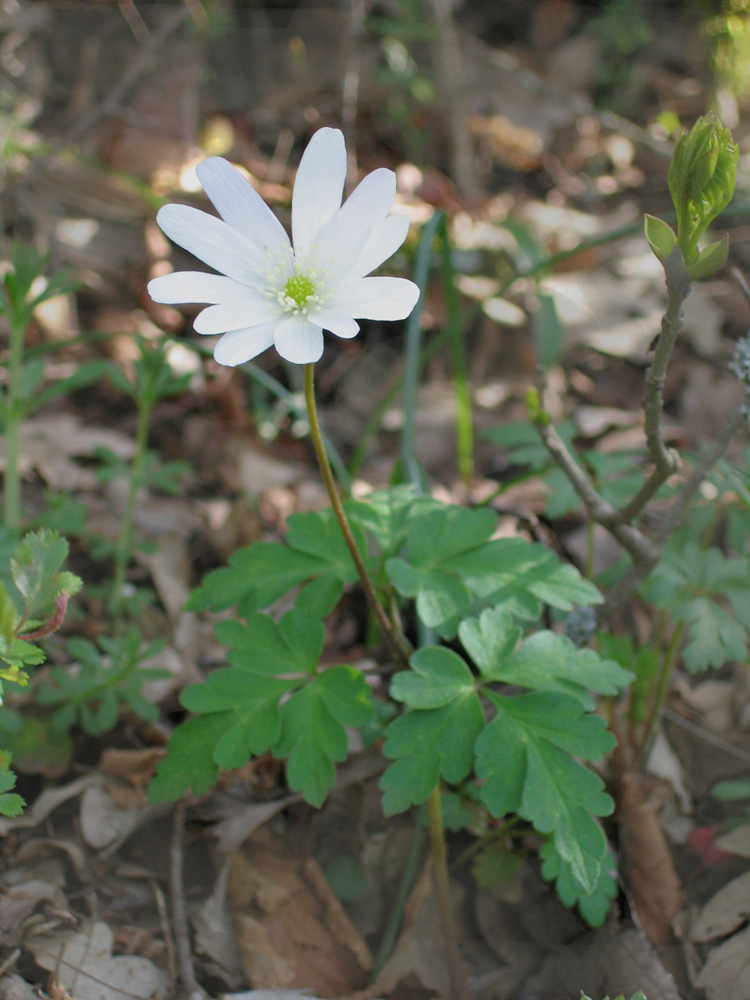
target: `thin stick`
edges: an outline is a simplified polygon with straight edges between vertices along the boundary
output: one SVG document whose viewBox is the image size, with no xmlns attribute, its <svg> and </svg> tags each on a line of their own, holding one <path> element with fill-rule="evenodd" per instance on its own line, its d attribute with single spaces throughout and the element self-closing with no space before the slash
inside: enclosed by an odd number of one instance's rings
<svg viewBox="0 0 750 1000">
<path fill-rule="evenodd" d="M 608 592 L 605 604 L 601 606 L 597 616 L 600 622 L 606 621 L 621 608 L 637 589 L 662 556 L 670 536 L 679 523 L 687 507 L 708 473 L 724 453 L 736 433 L 749 417 L 747 403 L 743 400 L 721 430 L 714 442 L 706 451 L 664 516 L 654 536 L 652 553 L 640 560 L 636 560 L 627 572 Z"/>
<path fill-rule="evenodd" d="M 328 459 L 322 437 L 318 417 L 314 391 L 314 364 L 305 364 L 304 379 L 305 395 L 310 431 L 318 463 L 336 519 L 359 576 L 369 604 L 387 641 L 398 659 L 404 666 L 408 666 L 411 650 L 405 639 L 396 632 L 377 596 L 375 589 L 358 548 L 342 504 Z"/>
<path fill-rule="evenodd" d="M 438 783 L 427 800 L 434 882 L 438 909 L 446 953 L 451 993 L 451 1000 L 467 1000 L 468 995 L 465 976 L 458 948 L 451 902 L 451 896 L 445 840 L 443 831 L 440 784 Z"/>
<path fill-rule="evenodd" d="M 177 967 L 174 940 L 172 935 L 166 901 L 161 887 L 155 878 L 151 878 L 150 883 L 153 891 L 166 948 L 166 961 L 172 995 L 176 993 Z"/>
<path fill-rule="evenodd" d="M 620 511 L 622 521 L 632 522 L 642 511 L 668 477 L 680 468 L 679 454 L 667 448 L 663 440 L 661 420 L 663 405 L 663 389 L 666 371 L 676 339 L 682 324 L 684 303 L 690 290 L 690 278 L 680 250 L 676 247 L 664 263 L 667 284 L 668 302 L 655 348 L 654 357 L 645 379 L 644 400 L 645 430 L 649 454 L 655 466 L 654 471 L 638 492 Z"/>
<path fill-rule="evenodd" d="M 195 976 L 190 941 L 190 932 L 183 887 L 183 833 L 185 810 L 184 802 L 178 802 L 175 808 L 169 859 L 170 902 L 180 979 L 187 995 L 187 1000 L 207 1000 L 208 995 L 199 984 Z"/>
<path fill-rule="evenodd" d="M 641 742 L 641 752 L 645 755 L 648 751 L 652 736 L 655 730 L 667 699 L 684 629 L 684 621 L 679 621 L 673 632 L 659 670 L 656 691 L 646 724 L 643 738 Z"/>
<path fill-rule="evenodd" d="M 366 13 L 366 0 L 350 0 L 348 43 L 347 55 L 342 88 L 342 125 L 347 153 L 347 182 L 350 189 L 356 183 L 357 173 L 357 149 L 356 132 L 361 63 L 361 43 Z"/>
<path fill-rule="evenodd" d="M 437 29 L 437 49 L 438 57 L 437 76 L 446 108 L 450 140 L 451 175 L 461 191 L 467 198 L 476 199 L 481 197 L 483 193 L 477 177 L 471 139 L 466 124 L 468 113 L 466 105 L 466 74 L 463 67 L 463 57 L 460 40 L 454 19 L 451 0 L 431 0 L 432 15 Z"/>
</svg>

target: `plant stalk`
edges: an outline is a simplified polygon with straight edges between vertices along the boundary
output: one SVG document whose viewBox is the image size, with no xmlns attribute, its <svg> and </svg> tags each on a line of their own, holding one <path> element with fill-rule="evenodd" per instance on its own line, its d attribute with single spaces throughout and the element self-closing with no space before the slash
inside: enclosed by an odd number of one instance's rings
<svg viewBox="0 0 750 1000">
<path fill-rule="evenodd" d="M 465 977 L 459 952 L 453 916 L 445 839 L 442 818 L 440 783 L 438 783 L 431 793 L 427 801 L 427 806 L 434 884 L 440 921 L 444 940 L 452 1000 L 467 1000 L 468 996 Z"/>
<path fill-rule="evenodd" d="M 359 576 L 369 604 L 377 620 L 382 632 L 400 663 L 408 667 L 411 650 L 406 640 L 395 631 L 378 597 L 355 540 L 340 498 L 325 448 L 320 427 L 314 393 L 314 363 L 305 364 L 304 377 L 305 398 L 311 435 L 318 463 L 336 519 Z"/>
<path fill-rule="evenodd" d="M 684 622 L 680 621 L 676 626 L 671 637 L 660 668 L 655 695 L 645 728 L 640 750 L 641 757 L 645 759 L 650 741 L 655 730 L 667 699 L 684 629 Z"/>
</svg>

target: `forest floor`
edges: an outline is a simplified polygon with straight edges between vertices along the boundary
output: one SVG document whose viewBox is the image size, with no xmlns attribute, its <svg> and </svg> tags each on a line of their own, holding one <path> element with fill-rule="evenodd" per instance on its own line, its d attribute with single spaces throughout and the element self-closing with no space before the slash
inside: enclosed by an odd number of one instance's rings
<svg viewBox="0 0 750 1000">
<path fill-rule="evenodd" d="M 424 998 L 448 995 L 439 925 L 431 904 L 426 838 L 411 813 L 384 820 L 377 781 L 383 765 L 375 750 L 360 750 L 339 768 L 335 791 L 318 811 L 287 790 L 282 765 L 263 757 L 179 805 L 147 803 L 148 785 L 174 726 L 184 717 L 178 693 L 224 661 L 211 614 L 183 610 L 191 590 L 243 544 L 282 536 L 288 515 L 327 505 L 300 407 L 302 373 L 270 351 L 257 362 L 270 381 L 219 366 L 195 348 L 191 311 L 154 304 L 145 290 L 150 277 L 194 265 L 156 228 L 155 209 L 171 200 L 211 210 L 194 173 L 197 162 L 215 152 L 241 164 L 287 227 L 295 165 L 315 128 L 342 125 L 359 174 L 386 165 L 398 172 L 397 210 L 409 214 L 413 233 L 394 266 L 406 275 L 422 226 L 438 208 L 450 219 L 477 434 L 472 481 L 457 475 L 455 390 L 448 350 L 436 351 L 425 365 L 417 418 L 417 450 L 435 494 L 448 501 L 491 504 L 512 530 L 543 541 L 582 567 L 588 542 L 581 510 L 548 517 L 549 486 L 527 475 L 484 432 L 527 416 L 524 400 L 540 351 L 550 358 L 546 404 L 556 422 L 571 419 L 577 439 L 604 454 L 643 446 L 642 378 L 665 304 L 663 273 L 642 235 L 642 213 L 668 213 L 669 114 L 690 125 L 716 98 L 707 38 L 694 11 L 554 0 L 467 3 L 448 21 L 431 20 L 439 2 L 327 3 L 98 3 L 0 2 L 3 261 L 11 238 L 32 242 L 73 275 L 78 286 L 37 309 L 26 348 L 44 349 L 46 385 L 99 358 L 132 372 L 140 337 L 153 344 L 169 338 L 169 364 L 190 386 L 153 409 L 149 443 L 163 462 L 185 462 L 177 493 L 145 492 L 139 498 L 125 612 L 144 640 L 164 643 L 144 664 L 168 672 L 145 689 L 160 716 L 150 724 L 125 714 L 107 734 L 52 736 L 31 691 L 9 693 L 6 705 L 26 713 L 23 733 L 7 733 L 27 810 L 18 818 L 0 818 L 0 995 L 11 1000 L 110 1000 L 229 995 L 253 986 L 290 996 Z M 470 832 L 450 835 L 455 904 L 472 1000 L 559 1000 L 643 990 L 649 1000 L 749 999 L 750 826 L 741 823 L 717 846 L 742 808 L 710 794 L 719 780 L 746 777 L 750 760 L 750 675 L 746 661 L 693 677 L 680 669 L 638 794 L 606 829 L 614 846 L 638 831 L 630 862 L 657 874 L 635 903 L 626 872 L 610 920 L 594 931 L 541 879 L 532 836 L 520 870 L 491 886 L 472 876 Z M 85 581 L 60 632 L 45 643 L 49 666 L 67 663 L 70 636 L 96 641 L 114 629 L 105 596 L 112 563 L 98 554 L 116 542 L 125 504 L 124 480 L 100 475 L 102 448 L 126 464 L 135 453 L 136 413 L 131 399 L 106 378 L 68 393 L 29 416 L 21 431 L 24 523 L 57 525 L 71 542 L 70 566 Z M 730 232 L 730 264 L 692 291 L 664 393 L 668 441 L 691 453 L 713 439 L 743 394 L 727 366 L 750 309 L 729 267 L 748 272 L 747 210 L 731 208 L 716 227 Z M 367 439 L 352 486 L 356 495 L 388 483 L 398 451 L 404 325 L 372 323 L 353 341 L 329 341 L 316 375 L 325 429 L 345 463 Z M 355 588 L 326 626 L 338 659 L 360 665 L 371 655 Z M 446 326 L 446 298 L 435 274 L 423 314 L 427 336 Z M 373 988 L 369 972 L 395 908 L 400 936 Z M 742 152 L 747 148 L 748 119 L 726 89 L 719 94 Z M 637 599 L 622 619 L 644 643 L 655 615 Z M 413 873 L 403 914 L 395 901 L 408 864 Z M 613 559 L 605 537 L 595 550 L 603 568 Z"/>
</svg>

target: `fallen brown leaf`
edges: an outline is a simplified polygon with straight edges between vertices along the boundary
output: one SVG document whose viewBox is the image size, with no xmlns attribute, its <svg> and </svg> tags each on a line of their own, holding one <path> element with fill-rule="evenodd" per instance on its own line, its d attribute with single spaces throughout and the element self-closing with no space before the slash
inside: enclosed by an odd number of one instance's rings
<svg viewBox="0 0 750 1000">
<path fill-rule="evenodd" d="M 624 775 L 621 781 L 619 797 L 620 836 L 624 863 L 624 876 L 632 897 L 634 908 L 645 933 L 653 944 L 665 943 L 672 938 L 671 921 L 680 909 L 682 902 L 682 891 L 665 835 L 659 823 L 653 803 L 648 797 L 646 780 L 641 774 L 631 773 Z"/>
</svg>

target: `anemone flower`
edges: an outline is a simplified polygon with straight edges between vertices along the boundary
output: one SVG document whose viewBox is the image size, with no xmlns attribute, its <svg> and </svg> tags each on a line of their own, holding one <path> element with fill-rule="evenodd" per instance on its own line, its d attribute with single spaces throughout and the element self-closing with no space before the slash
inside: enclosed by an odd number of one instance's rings
<svg viewBox="0 0 750 1000">
<path fill-rule="evenodd" d="M 220 364 L 235 366 L 251 360 L 273 344 L 284 359 L 297 364 L 310 364 L 322 357 L 324 329 L 341 338 L 350 339 L 360 331 L 356 319 L 397 320 L 407 318 L 417 301 L 419 288 L 407 279 L 383 276 L 366 277 L 402 246 L 408 232 L 408 218 L 388 215 L 396 195 L 395 174 L 382 167 L 366 176 L 342 206 L 342 196 L 346 172 L 346 152 L 342 132 L 324 127 L 314 134 L 302 157 L 294 185 L 292 203 L 292 245 L 282 225 L 244 176 L 223 158 L 209 157 L 196 168 L 200 182 L 221 218 L 184 205 L 167 205 L 158 212 L 157 223 L 168 237 L 221 274 L 189 271 L 172 273 L 153 279 L 148 287 L 152 299 L 163 304 L 206 303 L 193 324 L 198 334 L 222 335 L 213 355 Z"/>
</svg>

